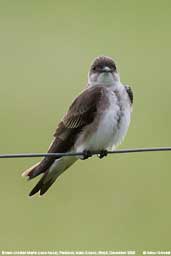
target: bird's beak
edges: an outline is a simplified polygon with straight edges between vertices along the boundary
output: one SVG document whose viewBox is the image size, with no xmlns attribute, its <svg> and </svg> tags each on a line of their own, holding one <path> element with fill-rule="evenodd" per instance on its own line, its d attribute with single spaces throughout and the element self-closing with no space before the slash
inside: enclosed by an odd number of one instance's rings
<svg viewBox="0 0 171 256">
<path fill-rule="evenodd" d="M 102 69 L 102 72 L 108 73 L 113 71 L 107 66 L 106 66 Z"/>
</svg>

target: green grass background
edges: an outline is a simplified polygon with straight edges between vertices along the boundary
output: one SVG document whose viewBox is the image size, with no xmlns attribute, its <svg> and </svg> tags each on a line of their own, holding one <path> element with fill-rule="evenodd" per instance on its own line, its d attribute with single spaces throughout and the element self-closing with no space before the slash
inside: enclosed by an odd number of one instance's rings
<svg viewBox="0 0 171 256">
<path fill-rule="evenodd" d="M 46 152 L 57 124 L 73 99 L 84 88 L 87 78 L 87 72 L 93 58 L 102 54 L 112 56 L 117 61 L 122 82 L 132 85 L 135 97 L 132 121 L 127 137 L 120 148 L 159 146 L 171 146 L 171 100 L 171 32 L 170 28 L 171 20 L 171 2 L 166 0 L 160 1 L 109 0 L 103 1 L 90 0 L 52 1 L 0 0 L 0 153 L 37 152 Z M 0 159 L 0 249 L 79 250 L 120 250 L 135 249 L 140 256 L 142 250 L 165 250 L 171 249 L 171 189 L 170 185 L 171 173 L 171 153 L 164 152 L 123 155 L 112 155 L 103 160 L 95 158 L 83 162 L 79 160 L 68 172 L 64 173 L 44 197 L 30 198 L 26 196 L 37 180 L 29 182 L 20 177 L 23 170 L 35 163 L 39 159 Z"/>
</svg>

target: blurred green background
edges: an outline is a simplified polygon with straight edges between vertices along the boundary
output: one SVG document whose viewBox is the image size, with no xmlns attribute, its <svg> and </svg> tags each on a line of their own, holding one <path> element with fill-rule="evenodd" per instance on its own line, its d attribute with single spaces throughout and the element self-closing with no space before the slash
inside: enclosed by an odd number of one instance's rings
<svg viewBox="0 0 171 256">
<path fill-rule="evenodd" d="M 102 54 L 112 56 L 117 62 L 122 82 L 132 85 L 135 97 L 132 121 L 127 137 L 120 148 L 135 147 L 164 146 L 171 146 L 171 117 L 170 113 L 171 103 L 171 73 L 170 69 L 171 55 L 171 1 L 135 1 L 129 0 L 83 1 L 36 1 L 30 0 L 0 1 L 0 132 L 0 153 L 39 152 L 46 152 L 57 124 L 67 109 L 74 97 L 82 90 L 86 83 L 89 66 L 93 58 Z M 39 159 L 0 159 L 0 205 L 1 209 L 0 228 L 0 249 L 75 250 L 125 250 L 130 249 L 137 250 L 137 255 L 141 255 L 141 250 L 162 250 L 171 249 L 171 190 L 170 186 L 171 172 L 171 153 L 164 153 L 160 152 L 124 155 L 112 155 L 101 161 L 95 157 L 84 162 L 79 161 L 65 173 L 61 177 L 44 197 L 29 198 L 27 195 L 37 180 L 29 182 L 20 177 L 23 170 L 35 163 Z"/>
</svg>

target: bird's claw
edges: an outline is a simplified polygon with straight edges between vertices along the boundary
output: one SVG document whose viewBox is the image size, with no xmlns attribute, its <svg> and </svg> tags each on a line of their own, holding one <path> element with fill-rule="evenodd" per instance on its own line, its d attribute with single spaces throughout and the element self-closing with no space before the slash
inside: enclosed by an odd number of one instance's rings
<svg viewBox="0 0 171 256">
<path fill-rule="evenodd" d="M 100 158 L 101 159 L 106 156 L 107 156 L 108 153 L 107 150 L 103 150 L 99 152 L 101 153 L 97 156 Z"/>
<path fill-rule="evenodd" d="M 84 150 L 83 152 L 83 156 L 82 160 L 85 160 L 92 156 L 92 155 L 91 151 L 87 150 Z"/>
</svg>

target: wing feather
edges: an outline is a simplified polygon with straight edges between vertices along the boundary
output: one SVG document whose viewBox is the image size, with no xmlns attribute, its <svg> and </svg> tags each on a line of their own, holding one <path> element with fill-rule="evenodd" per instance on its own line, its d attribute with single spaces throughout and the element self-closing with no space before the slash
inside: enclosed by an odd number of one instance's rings
<svg viewBox="0 0 171 256">
<path fill-rule="evenodd" d="M 69 151 L 75 143 L 77 137 L 82 130 L 85 126 L 90 124 L 94 120 L 100 100 L 103 95 L 104 91 L 104 87 L 100 86 L 93 88 L 91 87 L 85 90 L 74 100 L 66 114 L 63 119 L 59 124 L 54 135 L 54 139 L 49 148 L 48 153 L 56 153 L 56 152 L 60 153 Z M 41 173 L 46 171 L 51 165 L 55 161 L 56 157 L 46 157 L 27 174 L 31 180 L 33 178 Z"/>
</svg>

